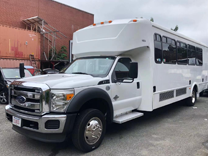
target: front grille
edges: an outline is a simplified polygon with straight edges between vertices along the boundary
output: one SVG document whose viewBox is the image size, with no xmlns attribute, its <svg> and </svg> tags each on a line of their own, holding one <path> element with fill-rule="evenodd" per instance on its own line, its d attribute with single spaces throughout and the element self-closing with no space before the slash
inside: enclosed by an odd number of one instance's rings
<svg viewBox="0 0 208 156">
<path fill-rule="evenodd" d="M 14 109 L 21 111 L 32 113 L 41 113 L 41 90 L 37 88 L 21 87 L 14 86 L 16 87 L 12 87 L 10 91 L 11 100 L 10 102 Z"/>
</svg>

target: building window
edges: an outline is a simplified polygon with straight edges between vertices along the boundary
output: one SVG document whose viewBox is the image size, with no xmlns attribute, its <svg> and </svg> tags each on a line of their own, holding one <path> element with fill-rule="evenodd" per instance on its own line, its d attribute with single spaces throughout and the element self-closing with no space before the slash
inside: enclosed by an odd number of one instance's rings
<svg viewBox="0 0 208 156">
<path fill-rule="evenodd" d="M 154 35 L 154 39 L 155 53 L 155 62 L 158 63 L 162 63 L 162 40 L 160 35 L 156 34 Z"/>
<path fill-rule="evenodd" d="M 177 63 L 180 64 L 187 64 L 188 63 L 187 56 L 187 45 L 186 44 L 181 42 L 177 42 L 177 46 L 178 44 L 177 49 L 178 49 L 177 52 Z"/>
<path fill-rule="evenodd" d="M 188 60 L 188 64 L 191 65 L 195 65 L 196 63 L 196 54 L 195 47 L 191 45 L 188 45 L 188 55 L 187 56 Z"/>
<path fill-rule="evenodd" d="M 163 49 L 163 63 L 171 64 L 175 64 L 176 62 L 176 44 L 175 40 L 165 37 L 163 37 L 163 45 L 162 43 Z"/>
<path fill-rule="evenodd" d="M 197 48 L 196 46 L 196 65 L 201 66 L 203 65 L 203 53 L 201 48 Z"/>
</svg>

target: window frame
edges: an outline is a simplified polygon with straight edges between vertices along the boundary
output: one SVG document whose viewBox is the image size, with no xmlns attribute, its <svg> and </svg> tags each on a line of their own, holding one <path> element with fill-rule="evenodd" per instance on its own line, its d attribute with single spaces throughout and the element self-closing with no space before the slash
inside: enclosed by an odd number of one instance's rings
<svg viewBox="0 0 208 156">
<path fill-rule="evenodd" d="M 187 60 L 188 58 L 187 59 L 188 54 L 188 48 L 186 43 L 179 40 L 177 40 L 177 64 L 180 65 L 189 65 L 188 62 L 188 60 L 187 61 L 187 63 L 178 63 L 178 48 L 181 48 L 186 49 L 186 58 Z M 186 48 L 184 48 L 181 46 L 181 42 L 182 43 L 186 45 Z M 180 46 L 178 46 L 178 43 L 180 43 Z"/>
<path fill-rule="evenodd" d="M 154 41 L 154 60 L 156 64 L 162 64 L 163 62 L 163 51 L 162 40 L 162 36 L 160 34 L 156 33 L 154 33 L 154 39 L 153 37 Z M 161 62 L 157 62 L 155 56 L 155 41 L 162 43 L 161 44 L 161 54 L 162 52 Z M 161 40 L 162 41 L 158 41 L 156 36 L 156 41 L 155 39 L 155 35 L 159 35 Z"/>
<path fill-rule="evenodd" d="M 199 47 L 195 47 L 196 52 L 195 50 L 196 53 L 200 52 L 196 50 L 198 49 L 202 51 L 200 51 L 202 54 L 202 64 L 200 65 L 201 64 L 196 64 L 196 59 L 195 61 L 195 65 L 198 66 L 203 66 L 203 49 Z"/>
<path fill-rule="evenodd" d="M 166 42 L 163 42 L 163 39 L 162 42 L 162 58 L 163 58 L 162 62 L 165 64 L 169 64 L 176 65 L 177 63 L 177 41 L 174 39 L 166 36 L 162 36 L 162 38 L 165 37 L 166 38 Z M 175 43 L 176 55 L 176 62 L 174 63 L 164 62 L 163 59 L 164 61 L 163 52 L 163 43 L 165 43 L 170 45 L 172 45 L 172 40 L 174 40 L 176 44 Z M 171 43 L 169 44 L 168 41 L 168 39 L 171 39 Z"/>
<path fill-rule="evenodd" d="M 120 59 L 130 59 L 131 63 L 132 61 L 133 60 L 129 57 L 122 57 L 118 58 L 117 62 L 116 59 L 114 63 L 115 65 L 112 71 L 111 78 L 111 82 L 114 83 L 118 82 L 122 83 L 124 82 L 117 81 L 116 75 L 115 74 L 115 70 L 116 66 Z M 134 81 L 130 82 L 128 83 L 134 83 L 132 82 Z M 124 80 L 125 80 L 125 79 L 124 78 Z"/>
<path fill-rule="evenodd" d="M 190 46 L 194 47 L 195 50 L 194 51 L 196 53 L 196 47 L 190 44 L 187 44 L 187 58 L 188 60 L 189 50 L 191 51 L 193 51 L 192 49 L 189 49 L 189 45 Z M 196 57 L 193 58 L 195 58 L 195 64 L 189 64 L 189 60 L 188 62 L 188 65 L 192 66 L 196 66 Z M 195 54 L 193 55 L 195 56 Z"/>
</svg>

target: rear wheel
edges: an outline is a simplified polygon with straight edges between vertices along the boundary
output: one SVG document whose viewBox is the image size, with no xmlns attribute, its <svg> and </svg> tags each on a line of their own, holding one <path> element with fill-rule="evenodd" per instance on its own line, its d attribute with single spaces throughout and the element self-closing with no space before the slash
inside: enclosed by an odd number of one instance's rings
<svg viewBox="0 0 208 156">
<path fill-rule="evenodd" d="M 88 152 L 93 150 L 100 146 L 104 137 L 106 129 L 106 124 L 105 117 L 101 111 L 94 109 L 89 109 L 82 112 L 81 113 L 77 120 L 73 131 L 72 140 L 75 147 L 84 152 Z"/>
<path fill-rule="evenodd" d="M 7 104 L 8 102 L 8 100 L 7 93 L 3 91 L 1 92 L 0 93 L 0 104 Z"/>
<path fill-rule="evenodd" d="M 197 100 L 197 94 L 196 89 L 193 89 L 192 94 L 193 95 L 186 100 L 186 105 L 189 106 L 194 106 Z"/>
</svg>

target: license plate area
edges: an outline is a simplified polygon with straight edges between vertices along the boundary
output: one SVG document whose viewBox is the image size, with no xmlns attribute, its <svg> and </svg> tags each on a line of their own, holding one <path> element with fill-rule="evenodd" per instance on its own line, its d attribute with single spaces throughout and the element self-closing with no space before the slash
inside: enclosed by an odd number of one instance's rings
<svg viewBox="0 0 208 156">
<path fill-rule="evenodd" d="M 19 118 L 14 116 L 13 115 L 12 120 L 13 125 L 20 127 L 21 127 L 21 122 L 22 122 L 21 118 Z"/>
</svg>

